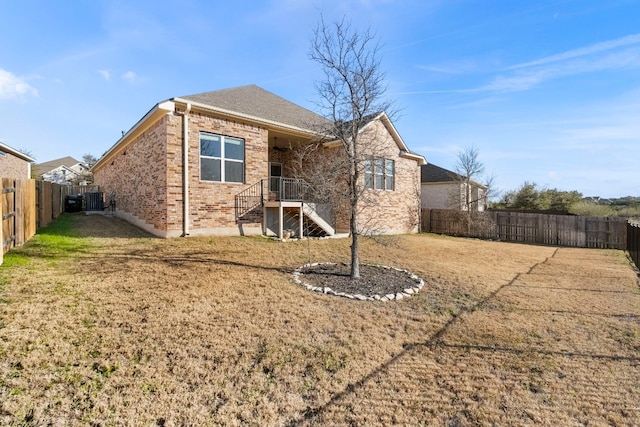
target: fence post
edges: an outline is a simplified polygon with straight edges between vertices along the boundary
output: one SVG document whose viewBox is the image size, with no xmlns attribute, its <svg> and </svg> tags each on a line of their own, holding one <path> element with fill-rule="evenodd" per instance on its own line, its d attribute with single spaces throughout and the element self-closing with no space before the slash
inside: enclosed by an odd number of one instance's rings
<svg viewBox="0 0 640 427">
<path fill-rule="evenodd" d="M 1 220 L 0 227 L 0 245 L 2 245 L 2 247 L 0 247 L 0 265 L 4 264 L 3 263 L 3 258 L 4 250 L 3 246 L 4 238 L 3 233 L 4 225 L 4 221 L 2 221 L 3 216 L 3 204 L 4 197 L 0 197 L 0 222 Z M 2 191 L 4 187 L 3 185 L 3 181 L 0 177 L 0 196 L 3 194 Z"/>
</svg>

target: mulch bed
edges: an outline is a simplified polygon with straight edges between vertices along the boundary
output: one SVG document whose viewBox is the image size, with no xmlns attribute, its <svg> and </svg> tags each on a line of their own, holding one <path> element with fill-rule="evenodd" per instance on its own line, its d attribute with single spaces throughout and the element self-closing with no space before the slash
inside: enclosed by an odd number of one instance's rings
<svg viewBox="0 0 640 427">
<path fill-rule="evenodd" d="M 337 264 L 321 264 L 310 266 L 306 266 L 300 269 L 302 281 L 316 287 L 327 287 L 336 292 L 343 292 L 347 294 L 369 296 L 401 293 L 406 289 L 416 287 L 416 281 L 405 271 L 380 266 L 360 265 L 360 279 L 350 279 L 350 264 L 341 263 Z"/>
</svg>

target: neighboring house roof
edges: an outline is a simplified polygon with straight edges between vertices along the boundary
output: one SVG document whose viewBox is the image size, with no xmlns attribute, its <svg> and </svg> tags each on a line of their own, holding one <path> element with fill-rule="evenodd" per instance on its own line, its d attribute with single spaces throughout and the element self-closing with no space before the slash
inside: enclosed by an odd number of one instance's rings
<svg viewBox="0 0 640 427">
<path fill-rule="evenodd" d="M 462 176 L 454 172 L 430 163 L 421 166 L 421 183 L 446 182 L 458 182 L 464 179 Z"/>
<path fill-rule="evenodd" d="M 421 166 L 421 183 L 435 183 L 458 182 L 464 181 L 464 177 L 457 173 L 435 165 L 430 163 Z M 478 185 L 479 187 L 486 188 L 487 187 L 474 181 L 470 181 L 474 184 Z"/>
<path fill-rule="evenodd" d="M 61 166 L 65 166 L 69 168 L 79 163 L 79 161 L 69 156 L 45 162 L 34 165 L 34 169 L 41 170 L 43 171 L 43 173 L 57 168 Z"/>
<path fill-rule="evenodd" d="M 30 163 L 35 161 L 35 159 L 30 156 L 19 151 L 1 142 L 0 143 L 0 151 L 6 153 L 10 154 L 23 160 Z"/>
<path fill-rule="evenodd" d="M 72 157 L 68 156 L 65 157 L 49 161 L 37 164 L 33 166 L 33 172 L 35 176 L 41 176 L 53 171 L 63 169 L 68 170 L 74 174 L 78 174 L 78 171 L 72 169 L 77 165 L 82 163 Z"/>
</svg>

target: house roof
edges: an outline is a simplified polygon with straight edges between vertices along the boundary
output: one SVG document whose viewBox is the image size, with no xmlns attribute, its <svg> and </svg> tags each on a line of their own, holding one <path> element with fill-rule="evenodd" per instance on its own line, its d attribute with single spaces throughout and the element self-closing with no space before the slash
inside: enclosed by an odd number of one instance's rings
<svg viewBox="0 0 640 427">
<path fill-rule="evenodd" d="M 462 182 L 465 178 L 459 174 L 430 163 L 421 166 L 421 183 L 437 183 L 458 182 Z M 471 180 L 470 182 L 483 188 L 486 188 L 486 186 L 475 181 Z"/>
<path fill-rule="evenodd" d="M 19 158 L 28 162 L 33 162 L 36 160 L 30 156 L 19 151 L 1 142 L 0 143 L 0 151 L 11 154 L 14 156 Z"/>
<path fill-rule="evenodd" d="M 322 116 L 278 96 L 255 85 L 248 85 L 239 87 L 208 92 L 174 98 L 175 101 L 188 101 L 212 108 L 229 112 L 239 113 L 249 118 L 257 118 L 284 125 L 310 130 L 317 129 L 319 125 L 326 124 L 327 120 Z"/>
<path fill-rule="evenodd" d="M 430 163 L 421 166 L 421 183 L 444 182 L 460 182 L 463 178 L 462 176 L 454 172 Z"/>
<path fill-rule="evenodd" d="M 81 162 L 69 156 L 65 157 L 49 161 L 37 164 L 34 166 L 39 167 L 46 168 L 47 170 L 51 170 L 61 166 L 71 167 Z"/>
<path fill-rule="evenodd" d="M 81 162 L 80 162 L 72 157 L 68 156 L 65 157 L 49 161 L 37 164 L 33 166 L 33 170 L 35 175 L 39 176 L 50 171 L 62 166 L 69 168 Z"/>
<path fill-rule="evenodd" d="M 317 134 L 330 129 L 331 122 L 322 116 L 289 101 L 255 85 L 247 85 L 238 87 L 172 98 L 157 104 L 112 146 L 96 163 L 92 169 L 97 170 L 105 164 L 107 160 L 123 150 L 135 137 L 164 115 L 172 113 L 186 107 L 219 113 L 224 116 L 244 119 L 278 129 L 309 135 Z M 390 131 L 404 156 L 416 160 L 420 165 L 425 163 L 424 157 L 410 151 L 400 137 L 395 128 L 384 112 L 372 118 L 379 118 Z"/>
</svg>

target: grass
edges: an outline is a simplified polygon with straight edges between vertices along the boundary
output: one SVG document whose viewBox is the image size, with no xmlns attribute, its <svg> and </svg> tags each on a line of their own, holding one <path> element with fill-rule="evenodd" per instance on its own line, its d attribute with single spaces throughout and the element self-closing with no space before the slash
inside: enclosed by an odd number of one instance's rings
<svg viewBox="0 0 640 427">
<path fill-rule="evenodd" d="M 392 247 L 363 242 L 363 261 L 406 268 L 426 279 L 426 286 L 419 295 L 394 303 L 361 302 L 309 292 L 293 283 L 290 271 L 309 260 L 307 242 L 276 243 L 265 238 L 221 238 L 155 239 L 116 219 L 67 214 L 25 246 L 7 254 L 0 270 L 0 297 L 6 301 L 0 305 L 0 425 L 510 425 L 640 425 L 639 333 L 640 295 L 636 276 L 622 252 L 518 245 L 426 235 L 400 236 Z M 312 261 L 348 262 L 349 240 L 311 241 Z"/>
</svg>

